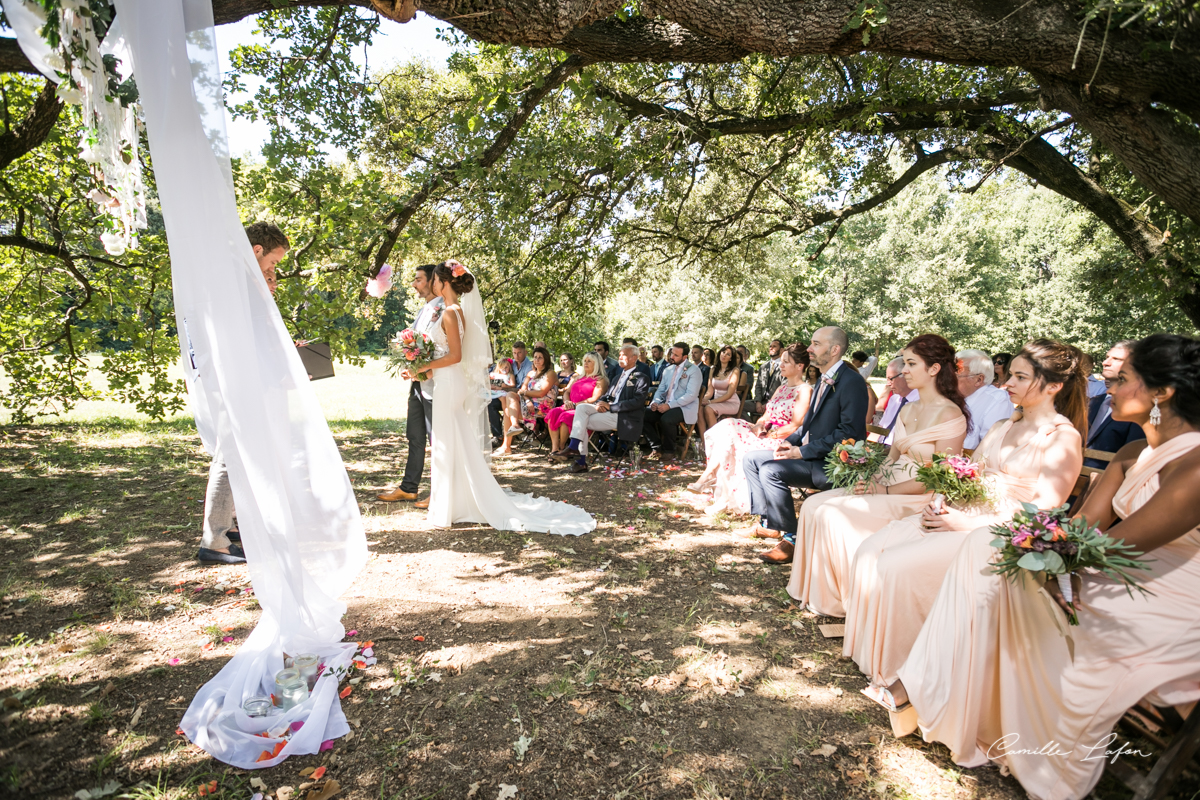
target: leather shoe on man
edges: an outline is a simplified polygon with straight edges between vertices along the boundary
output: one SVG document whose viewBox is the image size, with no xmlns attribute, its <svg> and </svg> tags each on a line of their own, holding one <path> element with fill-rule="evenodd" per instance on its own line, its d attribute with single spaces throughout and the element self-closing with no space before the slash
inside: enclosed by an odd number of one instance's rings
<svg viewBox="0 0 1200 800">
<path fill-rule="evenodd" d="M 789 563 L 793 560 L 794 552 L 794 544 L 782 539 L 776 547 L 768 551 L 759 554 L 759 558 L 767 563 L 774 564 L 784 564 Z"/>
<path fill-rule="evenodd" d="M 569 450 L 565 450 L 560 452 L 553 452 L 549 454 L 549 459 L 554 462 L 558 463 L 567 461 L 573 458 L 578 458 L 579 454 L 578 451 Z"/>
<path fill-rule="evenodd" d="M 427 509 L 429 506 L 429 498 L 424 498 L 426 499 L 416 501 L 414 504 L 414 507 L 420 509 Z"/>
<path fill-rule="evenodd" d="M 782 538 L 782 534 L 780 532 L 767 529 L 760 525 L 753 528 L 747 535 L 748 538 L 763 539 L 773 539 L 778 540 Z"/>
<path fill-rule="evenodd" d="M 576 462 L 571 465 L 568 471 L 572 474 L 577 474 L 587 472 L 589 468 L 586 463 L 582 463 Z"/>
<path fill-rule="evenodd" d="M 409 501 L 416 500 L 418 495 L 414 492 L 410 493 L 405 491 L 397 487 L 394 491 L 382 493 L 377 495 L 378 499 L 387 502 Z"/>
</svg>

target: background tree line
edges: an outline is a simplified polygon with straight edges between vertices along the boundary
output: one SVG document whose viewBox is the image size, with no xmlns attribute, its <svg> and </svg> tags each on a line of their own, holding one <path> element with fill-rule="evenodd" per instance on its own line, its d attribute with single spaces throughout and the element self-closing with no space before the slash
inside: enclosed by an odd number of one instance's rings
<svg viewBox="0 0 1200 800">
<path fill-rule="evenodd" d="M 601 334 L 667 340 L 678 330 L 710 343 L 735 339 L 757 347 L 776 334 L 797 338 L 826 321 L 844 322 L 864 348 L 886 351 L 921 330 L 940 330 L 961 344 L 1010 349 L 1032 334 L 1059 335 L 1098 351 L 1110 340 L 1157 330 L 1195 330 L 1192 220 L 1147 190 L 1105 145 L 1061 112 L 1039 106 L 1036 81 L 1019 67 L 958 67 L 875 53 L 773 57 L 750 54 L 728 64 L 599 63 L 549 50 L 474 44 L 451 29 L 457 47 L 446 69 L 418 62 L 367 75 L 348 55 L 379 29 L 376 15 L 343 6 L 268 12 L 258 22 L 274 46 L 241 47 L 231 54 L 230 90 L 262 78 L 254 99 L 231 112 L 269 120 L 272 135 L 260 161 L 235 163 L 235 180 L 245 219 L 274 218 L 293 238 L 276 301 L 297 337 L 325 339 L 346 359 L 379 347 L 407 316 L 395 293 L 382 303 L 363 296 L 364 281 L 388 263 L 402 288 L 413 265 L 453 256 L 473 266 L 502 339 L 540 339 L 575 350 Z M 167 380 L 166 367 L 177 357 L 165 243 L 154 219 L 138 250 L 110 259 L 98 246 L 73 108 L 65 110 L 42 144 L 10 159 L 0 172 L 0 361 L 11 382 L 1 401 L 19 418 L 54 412 L 90 394 L 83 355 L 100 351 L 110 388 L 154 416 L 180 407 L 182 387 Z M 5 132 L 11 143 L 45 100 L 44 82 L 10 72 L 0 76 Z M 345 161 L 326 156 L 330 144 L 347 150 Z"/>
</svg>

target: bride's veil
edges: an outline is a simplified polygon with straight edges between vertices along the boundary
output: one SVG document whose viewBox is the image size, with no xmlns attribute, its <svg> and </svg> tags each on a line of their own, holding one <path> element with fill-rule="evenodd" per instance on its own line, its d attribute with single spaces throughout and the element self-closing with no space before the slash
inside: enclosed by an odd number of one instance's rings
<svg viewBox="0 0 1200 800">
<path fill-rule="evenodd" d="M 486 460 L 491 461 L 491 439 L 487 414 L 487 408 L 491 398 L 488 371 L 493 357 L 480 288 L 477 280 L 474 290 L 459 297 L 459 302 L 463 312 L 465 333 L 463 337 L 461 366 L 465 377 L 467 392 L 464 404 L 469 424 L 476 435 L 481 450 Z"/>
</svg>

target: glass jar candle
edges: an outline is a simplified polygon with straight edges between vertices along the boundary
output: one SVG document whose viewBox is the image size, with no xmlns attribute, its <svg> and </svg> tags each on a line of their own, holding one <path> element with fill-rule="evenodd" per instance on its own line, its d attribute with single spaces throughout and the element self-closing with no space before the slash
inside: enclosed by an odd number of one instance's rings
<svg viewBox="0 0 1200 800">
<path fill-rule="evenodd" d="M 311 692 L 317 680 L 320 663 L 320 658 L 317 654 L 306 653 L 295 656 L 294 665 L 304 680 L 308 690 Z"/>
<path fill-rule="evenodd" d="M 309 694 L 307 686 L 297 669 L 293 668 L 285 668 L 277 673 L 275 677 L 276 691 L 276 698 L 280 709 L 287 710 L 292 708 L 308 699 Z"/>
<path fill-rule="evenodd" d="M 270 696 L 257 695 L 249 698 L 244 701 L 242 707 L 244 712 L 251 718 L 259 718 L 269 716 L 273 708 L 272 702 Z"/>
</svg>

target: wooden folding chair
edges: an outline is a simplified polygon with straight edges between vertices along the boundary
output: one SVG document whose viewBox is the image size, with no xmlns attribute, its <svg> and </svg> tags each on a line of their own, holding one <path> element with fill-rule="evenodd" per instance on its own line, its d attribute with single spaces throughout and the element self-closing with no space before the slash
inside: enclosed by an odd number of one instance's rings
<svg viewBox="0 0 1200 800">
<path fill-rule="evenodd" d="M 872 424 L 867 426 L 867 440 L 873 442 L 881 442 L 892 432 L 887 428 Z"/>
<path fill-rule="evenodd" d="M 693 444 L 693 438 L 695 430 L 695 424 L 690 424 L 681 421 L 679 424 L 683 437 L 683 445 L 678 457 L 682 460 L 686 460 L 687 454 L 689 449 Z M 698 457 L 698 448 L 696 453 Z"/>
<path fill-rule="evenodd" d="M 1111 774 L 1134 792 L 1133 800 L 1163 800 L 1169 796 L 1170 789 L 1184 770 L 1199 767 L 1194 758 L 1200 747 L 1200 713 L 1195 712 L 1195 705 L 1185 719 L 1175 707 L 1159 708 L 1144 700 L 1127 712 L 1117 727 L 1151 742 L 1164 751 L 1147 773 L 1130 766 L 1127 760 L 1111 759 L 1105 767 Z"/>
</svg>

